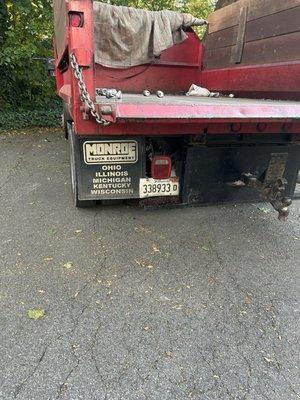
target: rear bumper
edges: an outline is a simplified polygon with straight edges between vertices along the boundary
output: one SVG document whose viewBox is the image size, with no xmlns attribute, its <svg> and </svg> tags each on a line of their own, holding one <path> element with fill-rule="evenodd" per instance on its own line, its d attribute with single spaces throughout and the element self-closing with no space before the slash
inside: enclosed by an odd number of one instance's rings
<svg viewBox="0 0 300 400">
<path fill-rule="evenodd" d="M 300 146 L 295 143 L 269 143 L 265 142 L 253 144 L 248 143 L 210 142 L 206 144 L 187 142 L 183 139 L 178 145 L 177 151 L 176 174 L 179 178 L 180 184 L 180 191 L 179 196 L 175 197 L 147 199 L 147 203 L 161 203 L 195 204 L 208 204 L 232 202 L 250 202 L 261 201 L 260 193 L 254 187 L 234 187 L 230 184 L 240 180 L 244 173 L 253 174 L 263 181 L 273 156 L 284 155 L 287 159 L 282 178 L 287 181 L 284 196 L 289 198 L 293 197 L 300 167 Z M 98 137 L 93 141 L 88 137 L 81 137 L 77 136 L 75 149 L 76 178 L 78 183 L 78 198 L 83 201 L 92 200 L 140 199 L 140 181 L 147 177 L 146 138 L 134 136 L 124 138 L 106 137 Z M 109 145 L 113 143 L 118 152 L 121 144 L 129 144 L 130 151 L 125 157 L 117 155 L 109 156 L 103 155 L 104 143 Z M 114 151 L 109 146 L 109 151 Z"/>
<path fill-rule="evenodd" d="M 167 95 L 161 99 L 154 95 L 149 98 L 142 95 L 124 94 L 122 100 L 107 99 L 101 96 L 97 97 L 97 103 L 98 112 L 107 120 L 112 123 L 108 126 L 104 127 L 98 124 L 90 114 L 84 114 L 81 108 L 76 106 L 70 110 L 75 124 L 75 130 L 78 135 L 95 137 L 100 136 L 126 136 L 137 135 L 141 136 L 194 135 L 205 134 L 210 135 L 219 134 L 226 135 L 233 134 L 237 135 L 244 134 L 268 134 L 272 135 L 282 133 L 300 136 L 300 102 L 292 101 L 283 101 L 240 99 L 226 97 L 218 98 L 194 98 L 186 96 L 171 96 Z"/>
<path fill-rule="evenodd" d="M 174 121 L 206 123 L 241 122 L 260 122 L 270 123 L 279 122 L 283 123 L 288 122 L 300 123 L 300 102 L 294 101 L 280 101 L 257 99 L 229 98 L 229 97 L 210 98 L 204 97 L 191 97 L 183 95 L 167 95 L 162 98 L 158 98 L 154 93 L 151 97 L 146 97 L 141 94 L 124 94 L 122 100 L 109 100 L 100 96 L 96 97 L 100 113 L 103 110 L 111 109 L 112 113 L 111 119 L 115 122 L 120 121 L 165 121 L 170 122 Z"/>
</svg>

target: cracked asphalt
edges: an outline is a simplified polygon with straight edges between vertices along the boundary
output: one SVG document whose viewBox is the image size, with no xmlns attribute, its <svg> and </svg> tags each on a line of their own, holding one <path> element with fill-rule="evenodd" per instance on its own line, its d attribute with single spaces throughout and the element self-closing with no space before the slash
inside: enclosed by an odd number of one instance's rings
<svg viewBox="0 0 300 400">
<path fill-rule="evenodd" d="M 124 205 L 78 210 L 73 207 L 70 190 L 68 146 L 60 130 L 30 130 L 11 134 L 0 134 L 0 227 L 0 400 L 39 400 L 184 400 L 188 399 L 219 400 L 292 400 L 300 398 L 299 355 L 299 311 L 300 201 L 294 204 L 290 218 L 286 223 L 279 222 L 269 205 L 235 205 L 200 208 L 145 210 Z M 28 318 L 27 311 L 35 308 L 45 310 L 45 317 L 35 321 Z"/>
</svg>

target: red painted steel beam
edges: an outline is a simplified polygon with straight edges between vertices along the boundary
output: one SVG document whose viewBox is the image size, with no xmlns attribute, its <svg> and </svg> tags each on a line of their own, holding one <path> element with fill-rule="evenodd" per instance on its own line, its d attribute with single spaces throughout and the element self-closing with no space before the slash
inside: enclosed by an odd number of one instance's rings
<svg viewBox="0 0 300 400">
<path fill-rule="evenodd" d="M 247 121 L 260 122 L 285 121 L 286 122 L 300 119 L 300 103 L 285 104 L 281 102 L 274 102 L 274 105 L 267 104 L 251 105 L 243 105 L 236 102 L 233 104 L 207 104 L 176 105 L 168 104 L 125 104 L 119 103 L 116 107 L 116 115 L 117 119 L 124 119 L 143 120 L 147 119 L 154 120 L 196 120 L 200 123 L 205 122 L 224 122 L 228 121 L 243 122 Z"/>
<path fill-rule="evenodd" d="M 177 135 L 181 136 L 188 135 L 210 135 L 214 134 L 221 135 L 226 135 L 230 134 L 235 135 L 248 134 L 246 135 L 259 134 L 269 134 L 273 136 L 281 134 L 296 135 L 300 135 L 300 123 L 291 123 L 279 122 L 265 123 L 257 122 L 233 123 L 233 121 L 216 123 L 214 120 L 208 123 L 192 120 L 183 122 L 182 120 L 164 121 L 150 121 L 152 120 L 139 121 L 121 120 L 117 123 L 112 124 L 108 127 L 95 126 L 93 131 L 84 129 L 80 134 L 88 136 L 98 135 L 103 136 L 107 135 L 114 136 L 124 135 L 153 136 L 172 136 Z"/>
</svg>

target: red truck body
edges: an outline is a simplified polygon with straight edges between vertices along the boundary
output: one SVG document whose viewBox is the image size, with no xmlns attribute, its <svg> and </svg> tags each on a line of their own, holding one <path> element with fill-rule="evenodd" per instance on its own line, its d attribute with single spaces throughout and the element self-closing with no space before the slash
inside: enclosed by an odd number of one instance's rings
<svg viewBox="0 0 300 400">
<path fill-rule="evenodd" d="M 283 172 L 272 178 L 284 179 L 288 181 L 279 201 L 286 197 L 291 198 L 294 190 L 299 162 L 300 116 L 300 70 L 300 50 L 298 59 L 264 63 L 211 68 L 206 61 L 206 47 L 191 28 L 188 32 L 188 40 L 165 51 L 154 63 L 124 69 L 108 68 L 95 63 L 93 8 L 91 0 L 54 0 L 55 26 L 55 51 L 57 90 L 65 105 L 67 119 L 72 125 L 72 130 L 75 140 L 79 139 L 79 145 L 71 151 L 79 151 L 84 140 L 96 140 L 128 138 L 141 138 L 148 144 L 148 138 L 156 144 L 161 140 L 176 142 L 179 149 L 188 141 L 189 155 L 185 150 L 185 158 L 178 161 L 181 173 L 175 172 L 184 183 L 177 200 L 181 203 L 203 203 L 233 201 L 258 199 L 259 186 L 268 170 L 273 154 L 278 154 L 279 144 L 281 150 L 289 155 Z M 190 167 L 187 163 L 194 152 L 197 161 L 204 150 L 208 150 L 206 157 L 212 158 L 211 154 L 216 154 L 215 163 L 223 162 L 219 152 L 220 146 L 226 149 L 248 151 L 252 145 L 260 146 L 258 152 L 241 157 L 254 159 L 261 150 L 265 150 L 265 160 L 257 159 L 258 166 L 249 165 L 249 170 L 243 165 L 229 183 L 227 176 L 220 194 L 211 189 L 208 196 L 200 194 L 201 182 L 185 171 Z M 80 97 L 78 81 L 70 64 L 70 54 L 75 55 L 83 74 L 86 86 L 97 111 L 111 125 L 107 126 L 100 125 L 86 108 Z M 192 83 L 225 94 L 219 98 L 198 98 L 184 96 Z M 98 97 L 95 91 L 99 88 L 116 88 L 122 91 L 124 97 L 119 101 Z M 90 195 L 79 183 L 76 195 L 77 203 L 98 200 L 102 200 L 103 196 Z M 229 194 L 228 186 L 242 180 L 246 186 L 244 195 Z M 258 171 L 255 178 L 259 180 L 257 187 L 251 187 L 242 176 L 246 172 L 254 175 Z M 153 93 L 160 89 L 166 94 L 161 100 L 155 96 L 145 97 L 141 92 L 146 89 Z M 144 149 L 144 178 L 151 178 L 147 163 L 153 159 L 153 153 L 149 158 Z M 76 27 L 72 26 L 71 18 L 73 14 L 80 15 L 83 23 Z M 168 143 L 165 147 L 161 145 L 155 155 L 168 155 Z M 76 180 L 84 180 L 89 178 L 75 170 Z M 204 168 L 193 159 L 191 168 Z M 126 196 L 106 196 L 109 198 L 126 198 Z M 211 153 L 214 142 L 216 144 L 215 153 Z M 205 172 L 209 179 L 211 169 Z M 274 204 L 275 198 L 267 197 Z M 288 179 L 284 175 L 284 170 L 289 175 Z M 209 35 L 205 40 L 209 46 Z M 277 148 L 266 148 L 276 144 Z M 169 154 L 172 158 L 177 149 L 173 152 Z M 217 183 L 221 179 L 215 176 Z M 234 93 L 234 98 L 228 97 Z"/>
</svg>

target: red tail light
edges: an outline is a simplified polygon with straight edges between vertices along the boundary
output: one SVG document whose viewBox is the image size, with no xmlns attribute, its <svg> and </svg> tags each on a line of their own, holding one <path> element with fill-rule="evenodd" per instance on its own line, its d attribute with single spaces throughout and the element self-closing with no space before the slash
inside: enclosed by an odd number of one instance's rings
<svg viewBox="0 0 300 400">
<path fill-rule="evenodd" d="M 151 163 L 151 174 L 154 179 L 159 179 L 161 180 L 170 178 L 172 170 L 172 164 L 171 157 L 165 156 L 154 156 Z"/>
<path fill-rule="evenodd" d="M 75 13 L 71 12 L 73 13 L 69 13 L 69 23 L 71 27 L 80 28 L 78 27 L 83 27 L 84 21 L 83 13 Z"/>
</svg>

